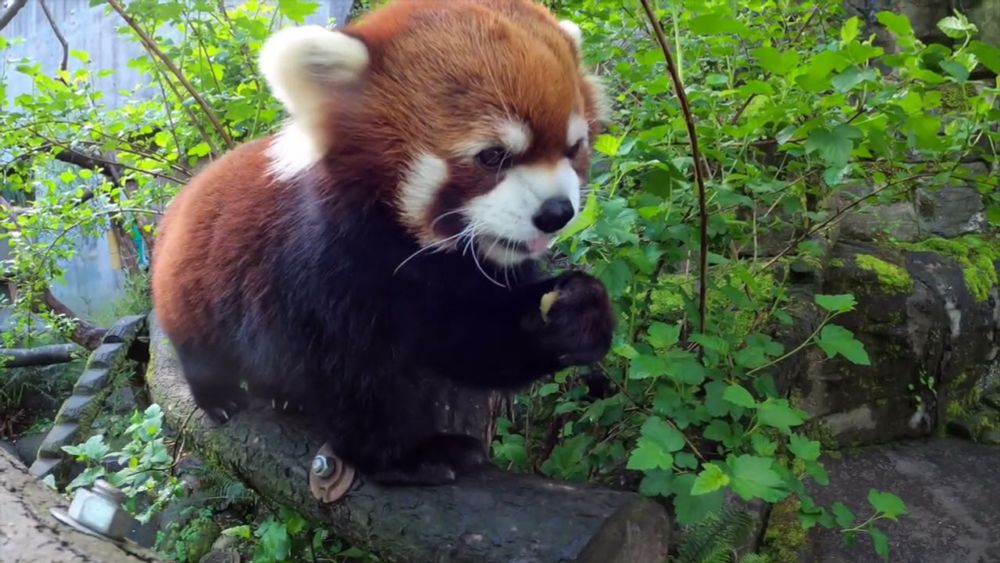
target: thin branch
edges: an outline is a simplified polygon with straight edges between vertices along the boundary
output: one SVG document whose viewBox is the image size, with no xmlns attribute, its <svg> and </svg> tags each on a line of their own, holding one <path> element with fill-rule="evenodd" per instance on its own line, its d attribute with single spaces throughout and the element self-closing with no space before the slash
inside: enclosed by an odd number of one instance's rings
<svg viewBox="0 0 1000 563">
<path fill-rule="evenodd" d="M 28 0 L 14 0 L 12 4 L 0 15 L 0 30 L 2 30 L 16 15 L 26 4 Z"/>
<path fill-rule="evenodd" d="M 66 344 L 47 345 L 29 348 L 0 349 L 0 363 L 4 368 L 8 368 L 51 365 L 71 362 L 78 357 L 83 350 L 80 346 L 74 343 Z"/>
<path fill-rule="evenodd" d="M 668 71 L 672 79 L 675 93 L 680 103 L 689 137 L 694 165 L 694 176 L 698 191 L 700 247 L 699 266 L 699 332 L 706 331 L 706 322 L 708 259 L 708 217 L 705 182 L 705 171 L 699 146 L 695 123 L 686 93 L 662 26 L 649 0 L 641 0 L 644 9 L 666 61 Z M 703 353 L 703 348 L 699 347 L 699 354 Z"/>
<path fill-rule="evenodd" d="M 47 5 L 46 0 L 39 0 L 40 6 L 54 33 L 62 48 L 63 54 L 60 69 L 64 73 L 68 71 L 69 50 L 69 46 L 65 37 L 62 33 L 52 15 Z"/>
<path fill-rule="evenodd" d="M 148 52 L 163 63 L 184 87 L 202 109 L 216 131 L 222 138 L 230 149 L 235 148 L 235 143 L 211 107 L 204 98 L 187 79 L 183 73 L 158 46 L 152 37 L 127 13 L 118 0 L 107 0 L 109 5 L 118 13 L 127 24 L 139 37 Z"/>
</svg>

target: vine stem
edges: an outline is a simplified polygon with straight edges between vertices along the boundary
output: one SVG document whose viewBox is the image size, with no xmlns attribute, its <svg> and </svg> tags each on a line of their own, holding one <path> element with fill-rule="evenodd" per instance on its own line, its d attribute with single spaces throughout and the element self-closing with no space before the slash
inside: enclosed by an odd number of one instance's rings
<svg viewBox="0 0 1000 563">
<path fill-rule="evenodd" d="M 650 0 L 640 0 L 649 21 L 653 28 L 655 38 L 665 58 L 668 71 L 671 77 L 675 93 L 679 101 L 689 136 L 694 166 L 694 177 L 697 187 L 699 211 L 699 234 L 700 238 L 699 259 L 699 333 L 706 331 L 706 317 L 708 278 L 708 215 L 706 199 L 705 172 L 698 141 L 695 122 L 680 74 L 661 23 L 657 17 Z M 699 346 L 699 355 L 703 355 L 704 351 L 703 347 Z"/>
<path fill-rule="evenodd" d="M 159 47 L 152 37 L 127 13 L 118 0 L 107 0 L 108 4 L 117 12 L 126 23 L 138 36 L 147 50 L 156 58 L 161 61 L 195 100 L 201 108 L 216 131 L 226 143 L 227 147 L 231 149 L 235 147 L 235 143 L 211 107 L 204 98 L 188 80 L 182 72 Z"/>
</svg>

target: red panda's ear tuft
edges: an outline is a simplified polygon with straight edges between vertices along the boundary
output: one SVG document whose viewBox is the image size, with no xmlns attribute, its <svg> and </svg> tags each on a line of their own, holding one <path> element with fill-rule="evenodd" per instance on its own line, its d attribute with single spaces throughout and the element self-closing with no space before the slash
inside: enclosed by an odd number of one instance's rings
<svg viewBox="0 0 1000 563">
<path fill-rule="evenodd" d="M 259 63 L 261 71 L 272 93 L 285 107 L 292 119 L 271 148 L 273 163 L 272 170 L 278 177 L 287 178 L 307 168 L 322 158 L 328 149 L 331 141 L 329 132 L 323 130 L 325 103 L 337 86 L 357 83 L 369 69 L 370 59 L 368 48 L 361 40 L 338 31 L 329 30 L 320 26 L 311 25 L 283 29 L 270 37 L 261 48 Z"/>
<path fill-rule="evenodd" d="M 581 28 L 575 23 L 569 20 L 562 20 L 558 24 L 566 34 L 570 37 L 578 52 L 582 51 L 583 36 Z"/>
</svg>

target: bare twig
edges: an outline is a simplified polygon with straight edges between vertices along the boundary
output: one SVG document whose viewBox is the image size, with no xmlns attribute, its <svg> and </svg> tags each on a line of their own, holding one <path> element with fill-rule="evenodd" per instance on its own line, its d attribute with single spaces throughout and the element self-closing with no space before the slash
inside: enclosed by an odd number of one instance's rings
<svg viewBox="0 0 1000 563">
<path fill-rule="evenodd" d="M 16 15 L 26 4 L 28 0 L 14 0 L 12 4 L 0 15 L 0 30 L 2 30 Z"/>
<path fill-rule="evenodd" d="M 62 60 L 60 65 L 60 69 L 63 73 L 68 71 L 69 46 L 65 37 L 62 33 L 52 15 L 47 5 L 46 0 L 38 0 L 41 8 L 63 50 Z"/>
<path fill-rule="evenodd" d="M 47 345 L 30 348 L 0 349 L 0 365 L 7 368 L 50 365 L 70 362 L 77 358 L 82 350 L 76 343 Z"/>
<path fill-rule="evenodd" d="M 161 50 L 153 38 L 127 13 L 118 0 L 107 0 L 109 5 L 117 12 L 131 29 L 137 34 L 147 51 L 162 62 L 195 100 L 203 111 L 215 130 L 225 142 L 229 149 L 235 148 L 235 143 L 211 107 L 204 98 L 187 79 L 183 73 L 165 53 Z"/>
<path fill-rule="evenodd" d="M 661 24 L 649 0 L 641 0 L 644 9 L 666 61 L 668 71 L 672 79 L 675 93 L 680 103 L 689 136 L 694 164 L 694 176 L 698 191 L 700 248 L 699 265 L 699 331 L 703 333 L 706 329 L 706 320 L 708 260 L 708 218 L 705 183 L 705 172 L 699 145 L 694 119 L 678 69 L 670 50 L 669 44 Z M 703 349 L 699 347 L 700 354 Z"/>
</svg>

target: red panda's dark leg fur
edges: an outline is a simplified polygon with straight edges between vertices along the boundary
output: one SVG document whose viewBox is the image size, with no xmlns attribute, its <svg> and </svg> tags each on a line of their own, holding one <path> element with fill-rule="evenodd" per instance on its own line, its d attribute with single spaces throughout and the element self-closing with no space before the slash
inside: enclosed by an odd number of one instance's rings
<svg viewBox="0 0 1000 563">
<path fill-rule="evenodd" d="M 248 393 L 240 386 L 239 370 L 233 362 L 229 361 L 217 350 L 208 353 L 189 346 L 177 346 L 177 353 L 184 375 L 196 404 L 202 410 L 215 422 L 219 424 L 225 423 L 237 412 L 243 409 L 248 403 Z"/>
</svg>

